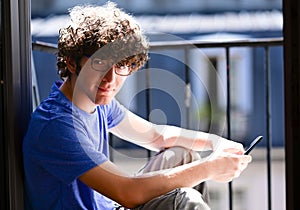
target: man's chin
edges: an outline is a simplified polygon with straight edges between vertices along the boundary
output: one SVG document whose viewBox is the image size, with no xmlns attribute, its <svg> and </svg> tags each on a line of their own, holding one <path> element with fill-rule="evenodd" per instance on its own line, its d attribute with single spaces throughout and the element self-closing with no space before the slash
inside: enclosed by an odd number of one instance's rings
<svg viewBox="0 0 300 210">
<path fill-rule="evenodd" d="M 112 99 L 111 97 L 107 97 L 103 98 L 103 96 L 101 99 L 97 99 L 95 100 L 95 104 L 100 105 L 106 105 L 110 103 Z"/>
</svg>

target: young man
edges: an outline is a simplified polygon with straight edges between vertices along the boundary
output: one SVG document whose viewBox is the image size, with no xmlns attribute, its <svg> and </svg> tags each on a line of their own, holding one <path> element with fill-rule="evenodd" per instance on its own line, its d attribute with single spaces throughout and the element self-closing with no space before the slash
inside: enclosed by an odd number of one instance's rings
<svg viewBox="0 0 300 210">
<path fill-rule="evenodd" d="M 118 8 L 112 2 L 102 6 L 76 6 L 70 12 L 72 24 L 67 28 L 61 29 L 58 44 L 58 67 L 60 75 L 64 81 L 55 83 L 48 98 L 42 102 L 34 112 L 23 145 L 25 180 L 25 202 L 26 209 L 114 209 L 122 206 L 133 209 L 210 209 L 199 192 L 192 188 L 208 180 L 227 182 L 239 176 L 251 160 L 251 156 L 243 155 L 244 150 L 242 145 L 211 134 L 183 129 L 174 126 L 156 125 L 141 118 L 121 106 L 114 98 L 127 76 L 140 68 L 148 60 L 148 43 L 135 19 Z M 126 140 L 149 149 L 161 152 L 149 162 L 145 168 L 136 176 L 129 176 L 121 172 L 108 158 L 108 131 Z M 217 155 L 205 161 L 200 160 L 197 151 L 209 150 L 218 151 Z"/>
</svg>

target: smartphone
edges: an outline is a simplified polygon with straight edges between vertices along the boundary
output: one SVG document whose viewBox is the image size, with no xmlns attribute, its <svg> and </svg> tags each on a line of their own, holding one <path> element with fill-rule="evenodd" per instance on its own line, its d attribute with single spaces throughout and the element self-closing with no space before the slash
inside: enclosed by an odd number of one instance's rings
<svg viewBox="0 0 300 210">
<path fill-rule="evenodd" d="M 263 139 L 263 136 L 259 136 L 253 140 L 250 145 L 246 150 L 244 154 L 247 155 L 251 152 L 256 145 Z"/>
</svg>

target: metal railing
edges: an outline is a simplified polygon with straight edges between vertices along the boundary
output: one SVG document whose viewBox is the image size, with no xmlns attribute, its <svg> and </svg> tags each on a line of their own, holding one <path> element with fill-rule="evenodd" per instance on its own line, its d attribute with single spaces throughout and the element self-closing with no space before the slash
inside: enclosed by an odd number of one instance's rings
<svg viewBox="0 0 300 210">
<path fill-rule="evenodd" d="M 227 138 L 231 139 L 231 110 L 230 108 L 231 100 L 230 85 L 231 87 L 230 74 L 231 68 L 230 51 L 232 48 L 239 47 L 262 47 L 264 50 L 264 67 L 265 81 L 264 85 L 265 87 L 265 97 L 266 105 L 265 109 L 266 123 L 266 135 L 264 138 L 266 142 L 266 158 L 267 162 L 268 198 L 268 209 L 271 210 L 272 208 L 271 179 L 272 181 L 271 172 L 271 153 L 272 145 L 271 112 L 271 90 L 270 67 L 270 48 L 276 46 L 283 46 L 283 38 L 262 38 L 258 39 L 254 39 L 233 41 L 219 42 L 188 41 L 176 41 L 158 42 L 154 42 L 150 43 L 150 50 L 170 49 L 184 49 L 185 55 L 184 59 L 188 60 L 189 51 L 191 50 L 191 46 L 202 49 L 203 48 L 225 48 L 226 66 L 226 72 L 227 78 L 226 85 L 227 89 L 226 102 L 227 106 L 226 110 L 227 124 Z M 56 45 L 40 42 L 34 42 L 33 45 L 33 50 L 42 51 L 54 54 L 58 51 L 57 50 Z M 233 184 L 229 183 L 229 209 L 233 210 L 232 185 Z M 147 89 L 146 92 L 147 110 L 147 114 L 151 113 L 150 112 L 150 89 Z M 188 73 L 189 69 L 186 65 L 185 74 L 185 83 L 188 85 L 190 82 L 189 74 Z M 150 74 L 146 72 L 146 83 L 148 84 L 150 80 Z M 150 68 L 149 63 L 146 66 L 146 70 Z M 150 156 L 150 153 L 147 154 Z"/>
<path fill-rule="evenodd" d="M 270 47 L 275 46 L 283 46 L 283 38 L 262 38 L 258 39 L 242 40 L 237 41 L 215 42 L 200 42 L 180 41 L 160 42 L 152 43 L 151 49 L 160 49 L 181 48 L 185 49 L 187 55 L 189 50 L 191 46 L 199 48 L 225 48 L 226 66 L 226 73 L 227 79 L 226 84 L 227 96 L 226 100 L 227 108 L 226 112 L 227 120 L 227 138 L 231 140 L 231 113 L 230 106 L 231 102 L 230 81 L 230 72 L 231 68 L 230 59 L 230 49 L 236 47 L 263 47 L 265 54 L 264 61 L 265 83 L 265 95 L 266 105 L 265 109 L 266 119 L 266 129 L 267 133 L 264 139 L 266 140 L 266 148 L 267 170 L 268 208 L 270 210 L 272 209 L 271 176 L 271 151 L 272 145 L 271 112 L 271 94 L 270 61 Z M 232 210 L 233 208 L 233 201 L 232 184 L 230 181 L 229 186 L 229 209 Z M 190 82 L 187 78 L 186 82 L 187 84 Z M 186 73 L 188 71 L 186 68 Z M 150 113 L 150 110 L 147 111 Z"/>
</svg>

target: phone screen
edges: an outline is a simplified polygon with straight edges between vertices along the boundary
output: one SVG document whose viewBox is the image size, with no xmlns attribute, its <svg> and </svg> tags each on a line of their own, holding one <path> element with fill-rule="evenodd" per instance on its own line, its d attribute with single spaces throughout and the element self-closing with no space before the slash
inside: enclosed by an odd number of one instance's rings
<svg viewBox="0 0 300 210">
<path fill-rule="evenodd" d="M 244 154 L 248 155 L 253 149 L 263 138 L 263 136 L 259 136 L 253 140 L 250 145 L 246 150 Z"/>
</svg>

